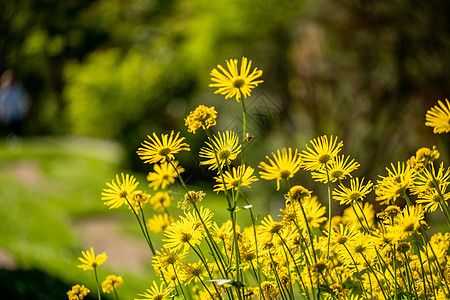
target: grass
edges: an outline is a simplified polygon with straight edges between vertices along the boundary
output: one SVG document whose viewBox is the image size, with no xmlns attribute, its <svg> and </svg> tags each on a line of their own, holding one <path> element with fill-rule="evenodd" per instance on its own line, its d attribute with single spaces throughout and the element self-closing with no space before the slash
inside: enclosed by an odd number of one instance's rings
<svg viewBox="0 0 450 300">
<path fill-rule="evenodd" d="M 87 249 L 76 232 L 74 224 L 77 219 L 88 216 L 101 216 L 109 213 L 100 200 L 100 193 L 106 182 L 118 172 L 123 155 L 120 147 L 112 142 L 71 137 L 47 138 L 22 139 L 14 148 L 3 142 L 0 147 L 0 180 L 2 184 L 0 191 L 0 202 L 2 209 L 0 213 L 0 235 L 0 247 L 13 258 L 18 270 L 41 270 L 50 275 L 59 278 L 69 286 L 76 283 L 84 284 L 95 291 L 92 272 L 84 272 L 76 267 L 81 250 Z M 145 287 L 149 281 L 138 277 L 128 270 L 123 270 L 122 276 L 127 283 L 120 292 L 125 300 L 136 296 L 136 289 Z M 108 269 L 108 262 L 99 270 L 100 278 L 104 278 Z M 66 298 L 65 292 L 59 298 Z"/>
</svg>

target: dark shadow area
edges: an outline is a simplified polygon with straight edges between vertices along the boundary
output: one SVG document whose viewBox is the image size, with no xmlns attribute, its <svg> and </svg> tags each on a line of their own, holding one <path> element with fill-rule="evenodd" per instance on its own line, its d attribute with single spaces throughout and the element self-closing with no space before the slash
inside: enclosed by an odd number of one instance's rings
<svg viewBox="0 0 450 300">
<path fill-rule="evenodd" d="M 65 283 L 59 279 L 48 274 L 40 270 L 0 270 L 0 292 L 2 296 L 2 299 L 13 299 L 17 300 L 26 299 L 46 300 L 59 299 L 67 299 L 67 293 L 73 286 Z M 90 300 L 96 298 L 89 295 L 83 299 Z"/>
</svg>

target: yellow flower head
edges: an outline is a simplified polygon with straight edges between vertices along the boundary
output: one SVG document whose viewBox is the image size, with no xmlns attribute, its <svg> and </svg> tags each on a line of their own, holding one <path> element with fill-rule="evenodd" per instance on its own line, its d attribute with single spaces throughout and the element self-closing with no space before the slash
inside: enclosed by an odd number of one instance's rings
<svg viewBox="0 0 450 300">
<path fill-rule="evenodd" d="M 105 183 L 109 187 L 102 190 L 101 196 L 101 200 L 106 201 L 104 204 L 110 207 L 108 209 L 118 208 L 123 205 L 126 201 L 128 196 L 132 194 L 135 190 L 139 184 L 134 176 L 126 174 L 121 173 L 121 180 L 117 174 L 116 176 L 116 180 L 113 179 L 111 183 Z M 129 197 L 128 200 L 132 200 Z"/>
<path fill-rule="evenodd" d="M 245 187 L 250 187 L 250 184 L 258 180 L 253 174 L 254 170 L 252 167 L 243 165 L 236 168 L 232 167 L 232 172 L 226 171 L 223 175 L 223 181 L 221 176 L 214 178 L 217 183 L 214 187 L 214 191 L 218 193 L 219 191 L 223 191 L 231 189 L 237 190 L 239 186 L 242 187 L 247 186 Z"/>
<path fill-rule="evenodd" d="M 341 206 L 342 205 L 354 203 L 358 201 L 363 199 L 372 189 L 372 182 L 369 180 L 367 184 L 363 184 L 364 178 L 360 181 L 357 177 L 350 180 L 350 188 L 346 187 L 341 183 L 338 188 L 333 191 L 333 197 L 336 201 L 340 201 Z"/>
<path fill-rule="evenodd" d="M 179 131 L 174 137 L 174 130 L 169 134 L 162 134 L 161 139 L 153 132 L 153 137 L 149 135 L 147 136 L 150 141 L 143 141 L 141 144 L 143 147 L 138 148 L 137 153 L 144 162 L 145 163 L 152 163 L 150 164 L 161 162 L 171 161 L 175 159 L 174 154 L 178 153 L 181 151 L 190 151 L 189 145 L 183 142 L 185 138 L 183 137 L 179 137 Z"/>
<path fill-rule="evenodd" d="M 132 194 L 129 199 L 129 204 L 127 201 L 127 204 L 130 210 L 133 210 L 134 213 L 139 214 L 139 211 L 145 206 L 147 202 L 149 202 L 150 195 L 147 194 L 140 190 L 135 190 Z"/>
<path fill-rule="evenodd" d="M 211 139 L 210 142 L 206 142 L 207 147 L 202 147 L 200 151 L 199 156 L 206 159 L 206 160 L 200 162 L 201 165 L 210 165 L 209 169 L 213 170 L 218 168 L 219 165 L 221 169 L 225 165 L 229 165 L 237 156 L 241 152 L 241 148 L 237 134 L 231 131 L 226 131 L 224 134 L 219 132 L 217 136 L 213 135 L 212 141 Z"/>
<path fill-rule="evenodd" d="M 429 163 L 434 161 L 438 159 L 440 155 L 439 151 L 438 151 L 434 145 L 432 149 L 424 147 L 421 148 L 417 150 L 415 155 L 410 158 L 407 162 L 408 165 L 416 169 L 420 169 L 427 166 Z"/>
<path fill-rule="evenodd" d="M 433 133 L 438 133 L 438 134 L 450 132 L 450 104 L 448 100 L 449 99 L 445 99 L 446 103 L 445 105 L 441 100 L 438 100 L 438 105 L 433 106 L 427 111 L 426 116 L 426 120 L 425 125 L 433 128 Z"/>
<path fill-rule="evenodd" d="M 169 207 L 170 207 L 172 200 L 172 196 L 170 192 L 158 192 L 150 198 L 150 203 L 152 206 L 154 210 L 163 212 L 164 211 Z"/>
<path fill-rule="evenodd" d="M 145 292 L 141 294 L 138 294 L 138 296 L 145 297 L 140 299 L 135 298 L 135 300 L 143 300 L 147 299 L 156 300 L 169 300 L 170 298 L 169 293 L 170 295 L 171 289 L 172 288 L 164 288 L 165 283 L 161 283 L 160 287 L 154 280 L 153 282 L 153 286 Z"/>
<path fill-rule="evenodd" d="M 112 275 L 108 275 L 104 281 L 102 283 L 102 287 L 103 293 L 107 293 L 108 294 L 115 291 L 123 284 L 123 280 L 121 276 Z"/>
<path fill-rule="evenodd" d="M 190 209 L 191 204 L 202 201 L 206 194 L 202 191 L 187 191 L 189 192 L 185 193 L 183 201 L 178 202 L 177 207 L 179 207 L 183 209 L 184 211 Z"/>
<path fill-rule="evenodd" d="M 192 110 L 186 119 L 185 117 L 185 124 L 188 128 L 188 131 L 194 133 L 200 128 L 208 129 L 210 127 L 216 125 L 217 112 L 214 107 L 208 107 L 204 105 L 199 105 L 193 112 Z"/>
<path fill-rule="evenodd" d="M 211 72 L 211 80 L 215 83 L 209 84 L 209 86 L 219 88 L 213 93 L 218 94 L 225 95 L 225 99 L 235 97 L 238 102 L 239 102 L 243 95 L 245 98 L 250 96 L 251 90 L 264 80 L 255 80 L 263 75 L 263 71 L 256 68 L 250 73 L 251 65 L 251 60 L 249 61 L 243 56 L 241 63 L 240 73 L 239 71 L 237 59 L 231 59 L 226 61 L 228 70 L 219 65 L 216 67 L 220 70 L 214 69 Z"/>
<path fill-rule="evenodd" d="M 312 148 L 306 145 L 307 151 L 303 150 L 301 156 L 303 161 L 302 166 L 305 170 L 316 171 L 327 168 L 335 159 L 337 155 L 343 146 L 343 142 L 341 141 L 337 143 L 338 138 L 331 136 L 329 140 L 327 136 L 321 136 L 310 141 Z"/>
<path fill-rule="evenodd" d="M 277 149 L 277 154 L 272 153 L 274 160 L 266 156 L 270 164 L 270 165 L 265 162 L 261 162 L 258 167 L 261 169 L 260 174 L 260 178 L 267 180 L 277 180 L 277 191 L 280 187 L 280 180 L 285 179 L 292 178 L 296 172 L 297 173 L 300 168 L 301 160 L 297 148 L 293 154 L 291 148 L 283 148 L 281 152 Z"/>
<path fill-rule="evenodd" d="M 182 266 L 181 269 L 181 275 L 183 279 L 184 282 L 185 280 L 185 285 L 187 285 L 193 280 L 195 281 L 193 282 L 198 282 L 202 280 L 204 276 L 205 277 L 208 276 L 207 270 L 204 264 L 201 261 L 197 263 L 188 263 Z"/>
<path fill-rule="evenodd" d="M 149 230 L 155 233 L 159 233 L 164 231 L 167 227 L 175 221 L 173 218 L 166 213 L 162 214 L 156 214 L 151 218 L 147 221 L 147 226 Z"/>
<path fill-rule="evenodd" d="M 329 179 L 332 183 L 333 182 L 344 180 L 347 176 L 352 177 L 351 172 L 357 169 L 361 165 L 353 159 L 349 161 L 349 156 L 346 157 L 343 155 L 335 157 L 328 166 L 326 170 L 324 169 L 320 169 L 316 171 L 311 173 L 313 179 L 320 182 L 327 183 Z"/>
<path fill-rule="evenodd" d="M 76 284 L 78 285 L 74 285 L 71 290 L 67 292 L 68 299 L 71 300 L 81 300 L 85 298 L 90 292 L 90 290 L 83 285 L 82 285 Z"/>
<path fill-rule="evenodd" d="M 300 185 L 296 185 L 292 187 L 291 187 L 289 191 L 285 196 L 286 199 L 289 200 L 293 200 L 297 202 L 302 202 L 302 200 L 307 199 L 311 197 L 311 191 Z"/>
<path fill-rule="evenodd" d="M 180 163 L 177 161 L 173 161 L 170 163 L 167 161 L 161 164 L 155 164 L 153 167 L 154 172 L 149 172 L 147 176 L 147 180 L 149 181 L 149 186 L 155 190 L 159 188 L 164 189 L 169 185 L 174 183 L 178 175 L 185 171 L 183 167 L 177 165 Z"/>
<path fill-rule="evenodd" d="M 84 271 L 89 270 L 91 270 L 102 264 L 107 260 L 107 256 L 105 252 L 102 253 L 96 256 L 95 256 L 93 248 L 91 246 L 90 250 L 84 251 L 82 251 L 83 258 L 81 257 L 77 258 L 84 264 L 76 266 L 79 268 L 82 268 Z"/>
<path fill-rule="evenodd" d="M 176 250 L 183 248 L 183 251 L 187 251 L 191 247 L 193 247 L 201 243 L 200 242 L 202 237 L 202 228 L 197 226 L 196 222 L 191 222 L 186 219 L 181 219 L 176 222 L 171 224 L 165 231 L 164 233 L 167 238 L 162 240 L 167 243 L 163 246 L 166 248 L 170 248 Z"/>
<path fill-rule="evenodd" d="M 186 252 L 180 252 L 179 250 L 173 249 L 163 249 L 160 251 L 156 250 L 156 255 L 152 257 L 152 262 L 155 267 L 163 269 L 171 269 L 176 266 L 181 265 L 182 265 L 184 259 L 186 258 L 187 254 Z"/>
</svg>

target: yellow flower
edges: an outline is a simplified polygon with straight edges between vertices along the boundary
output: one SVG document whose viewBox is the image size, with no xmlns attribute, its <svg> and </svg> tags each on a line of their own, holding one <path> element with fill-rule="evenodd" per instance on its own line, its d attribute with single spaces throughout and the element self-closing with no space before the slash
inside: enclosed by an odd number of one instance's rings
<svg viewBox="0 0 450 300">
<path fill-rule="evenodd" d="M 341 141 L 337 143 L 338 138 L 331 136 L 329 141 L 327 136 L 321 136 L 310 141 L 312 148 L 306 145 L 307 151 L 303 150 L 301 156 L 302 161 L 302 166 L 305 170 L 316 171 L 327 168 L 328 169 L 330 164 L 334 161 L 337 155 L 343 146 L 343 142 Z"/>
<path fill-rule="evenodd" d="M 150 203 L 152 206 L 154 210 L 163 212 L 164 211 L 169 207 L 170 207 L 172 201 L 172 197 L 170 192 L 157 192 L 154 196 L 150 198 Z"/>
<path fill-rule="evenodd" d="M 251 183 L 258 180 L 253 174 L 254 170 L 252 167 L 243 165 L 236 168 L 233 166 L 231 174 L 229 171 L 225 171 L 223 175 L 223 181 L 221 176 L 214 178 L 217 184 L 213 186 L 215 187 L 213 191 L 217 192 L 226 190 L 233 189 L 237 190 L 239 186 L 242 187 L 246 186 L 249 187 Z"/>
<path fill-rule="evenodd" d="M 363 185 L 364 178 L 360 181 L 357 177 L 350 180 L 350 188 L 346 187 L 341 183 L 338 188 L 333 191 L 333 197 L 336 201 L 340 201 L 341 206 L 342 205 L 354 203 L 359 200 L 361 200 L 371 191 L 373 183 L 369 180 L 367 184 Z"/>
<path fill-rule="evenodd" d="M 164 283 L 161 283 L 160 287 L 158 285 L 154 280 L 153 282 L 153 286 L 145 292 L 137 295 L 145 298 L 139 299 L 135 298 L 135 300 L 143 300 L 147 299 L 154 300 L 169 300 L 170 289 L 166 288 L 164 288 Z"/>
<path fill-rule="evenodd" d="M 449 99 L 445 99 L 446 103 L 445 105 L 441 100 L 438 100 L 438 105 L 433 106 L 427 111 L 426 116 L 426 120 L 425 125 L 433 128 L 433 133 L 438 133 L 438 134 L 450 132 L 450 104 L 448 100 Z"/>
<path fill-rule="evenodd" d="M 311 173 L 313 179 L 320 182 L 327 183 L 329 178 L 330 181 L 333 182 L 344 180 L 347 176 L 352 177 L 350 173 L 358 168 L 361 165 L 353 159 L 349 162 L 349 156 L 346 157 L 343 155 L 336 157 L 334 161 L 333 159 L 329 165 L 328 164 L 327 170 L 323 169 L 320 169 L 316 171 Z M 328 175 L 327 177 L 327 173 L 328 171 Z"/>
<path fill-rule="evenodd" d="M 199 263 L 188 263 L 182 266 L 181 269 L 181 277 L 182 275 L 184 282 L 185 280 L 185 285 L 188 285 L 193 279 L 195 283 L 201 280 L 208 275 L 207 271 L 204 264 L 201 262 L 197 262 Z"/>
<path fill-rule="evenodd" d="M 147 221 L 147 226 L 149 230 L 155 233 L 159 233 L 164 231 L 169 225 L 175 221 L 173 218 L 166 213 L 162 214 L 159 214 L 155 215 Z"/>
<path fill-rule="evenodd" d="M 174 161 L 170 163 L 169 162 L 165 162 L 161 164 L 155 164 L 153 167 L 154 172 L 149 172 L 147 176 L 147 180 L 149 181 L 149 186 L 155 190 L 159 188 L 164 189 L 169 185 L 174 183 L 178 175 L 177 170 L 180 174 L 185 171 L 183 167 L 177 165 L 180 163 L 178 161 Z"/>
<path fill-rule="evenodd" d="M 231 59 L 226 61 L 228 69 L 228 71 L 220 65 L 217 66 L 221 72 L 214 68 L 211 72 L 211 80 L 216 83 L 209 84 L 209 86 L 219 88 L 213 93 L 225 95 L 225 99 L 235 97 L 238 102 L 244 95 L 244 98 L 250 96 L 251 90 L 264 80 L 255 80 L 260 77 L 261 77 L 263 72 L 255 68 L 250 74 L 251 64 L 251 60 L 247 62 L 247 58 L 243 57 L 241 63 L 241 68 L 239 73 L 237 59 Z"/>
<path fill-rule="evenodd" d="M 208 107 L 204 105 L 199 105 L 193 112 L 192 110 L 186 119 L 185 117 L 185 126 L 187 126 L 189 132 L 195 133 L 197 129 L 201 128 L 207 129 L 212 126 L 216 125 L 217 112 L 214 107 Z"/>
<path fill-rule="evenodd" d="M 121 276 L 112 275 L 108 275 L 104 281 L 102 283 L 102 287 L 103 293 L 107 293 L 108 294 L 115 291 L 123 284 L 123 280 Z"/>
<path fill-rule="evenodd" d="M 241 148 L 237 134 L 231 131 L 227 131 L 224 133 L 219 132 L 217 136 L 213 135 L 212 141 L 206 143 L 207 147 L 202 147 L 200 150 L 199 156 L 206 159 L 205 161 L 201 161 L 199 165 L 210 165 L 209 169 L 213 170 L 218 168 L 218 164 L 222 169 L 224 165 L 229 165 L 237 156 L 241 152 Z"/>
<path fill-rule="evenodd" d="M 195 246 L 199 244 L 202 237 L 202 231 L 200 226 L 199 228 L 195 222 L 190 222 L 185 219 L 183 219 L 171 224 L 164 233 L 167 238 L 162 240 L 167 243 L 163 246 L 166 248 L 170 248 L 176 250 L 183 248 L 184 251 L 186 251 L 191 247 Z"/>
<path fill-rule="evenodd" d="M 139 214 L 139 212 L 145 205 L 149 200 L 150 196 L 140 190 L 135 190 L 137 191 L 134 191 L 129 199 L 129 204 L 131 204 L 131 206 L 127 204 L 130 210 L 134 210 L 133 212 L 137 214 Z"/>
<path fill-rule="evenodd" d="M 82 285 L 76 284 L 78 285 L 74 285 L 71 290 L 67 292 L 68 299 L 71 300 L 81 300 L 85 298 L 90 292 L 90 290 L 83 285 Z"/>
<path fill-rule="evenodd" d="M 131 176 L 127 174 L 125 176 L 122 172 L 121 176 L 121 180 L 117 174 L 116 176 L 116 180 L 113 179 L 111 183 L 105 183 L 109 187 L 102 190 L 101 196 L 102 194 L 101 200 L 106 201 L 104 204 L 110 207 L 108 209 L 118 208 L 123 205 L 126 201 L 126 197 L 134 192 L 137 187 L 139 183 L 135 181 L 137 180 L 132 174 Z"/>
<path fill-rule="evenodd" d="M 432 149 L 425 147 L 423 147 L 417 150 L 415 155 L 410 158 L 407 162 L 408 165 L 416 169 L 420 169 L 427 166 L 430 162 L 432 162 L 436 160 L 440 157 L 440 153 L 439 152 L 436 148 L 436 146 L 433 146 Z"/>
<path fill-rule="evenodd" d="M 145 163 L 155 163 L 162 162 L 171 161 L 175 159 L 174 154 L 178 153 L 181 151 L 190 151 L 189 145 L 183 142 L 185 138 L 183 137 L 179 138 L 179 131 L 174 137 L 174 130 L 169 134 L 162 134 L 160 139 L 154 132 L 152 137 L 149 135 L 147 136 L 150 141 L 145 141 L 140 144 L 144 147 L 139 147 L 137 153 L 144 162 Z"/>
<path fill-rule="evenodd" d="M 185 252 L 180 252 L 179 250 L 173 249 L 162 249 L 161 252 L 157 250 L 156 249 L 156 254 L 152 259 L 153 265 L 158 268 L 165 269 L 172 269 L 172 267 L 179 265 L 181 265 L 184 259 L 187 255 L 187 253 Z M 171 266 L 171 268 L 167 267 Z"/>
<path fill-rule="evenodd" d="M 274 160 L 273 160 L 267 156 L 266 157 L 269 161 L 270 165 L 265 162 L 261 162 L 258 167 L 261 169 L 260 174 L 261 178 L 267 180 L 277 180 L 277 191 L 280 187 L 280 180 L 285 179 L 292 178 L 295 173 L 300 169 L 301 159 L 298 153 L 297 148 L 293 155 L 291 148 L 283 148 L 281 152 L 277 149 L 277 154 L 272 153 Z"/>
<path fill-rule="evenodd" d="M 384 204 L 388 205 L 392 202 L 396 203 L 395 202 L 398 197 L 402 197 L 413 182 L 415 174 L 415 170 L 407 164 L 398 162 L 396 168 L 393 163 L 391 166 L 392 170 L 386 167 L 388 174 L 389 175 L 385 177 L 381 176 L 382 180 L 378 180 L 375 188 L 376 200 L 382 202 L 379 204 Z"/>
<path fill-rule="evenodd" d="M 93 248 L 91 246 L 90 250 L 85 251 L 81 251 L 84 258 L 80 257 L 78 258 L 83 264 L 76 267 L 81 268 L 85 271 L 88 270 L 91 270 L 102 264 L 107 260 L 107 256 L 105 252 L 102 253 L 96 256 L 95 256 Z"/>
<path fill-rule="evenodd" d="M 188 191 L 184 196 L 184 200 L 177 203 L 177 207 L 180 207 L 184 211 L 190 209 L 191 204 L 193 204 L 202 201 L 206 194 L 202 191 Z"/>
</svg>

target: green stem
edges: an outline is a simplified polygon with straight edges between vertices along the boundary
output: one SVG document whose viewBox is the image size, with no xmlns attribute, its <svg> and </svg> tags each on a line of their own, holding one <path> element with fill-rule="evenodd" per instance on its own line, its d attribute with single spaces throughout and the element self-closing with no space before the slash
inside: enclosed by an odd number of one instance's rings
<svg viewBox="0 0 450 300">
<path fill-rule="evenodd" d="M 100 288 L 101 290 L 100 284 L 98 279 L 97 270 L 97 269 L 94 265 L 94 270 L 95 278 L 97 285 L 98 296 L 98 300 L 101 300 L 101 295 Z"/>
<path fill-rule="evenodd" d="M 351 253 L 345 244 L 342 244 L 348 253 L 350 257 L 353 262 L 354 266 L 355 266 L 357 275 L 360 281 L 360 284 L 363 291 L 366 296 L 366 299 L 369 299 L 367 292 L 364 286 L 362 277 L 358 269 L 358 267 L 356 262 L 351 254 Z"/>
<path fill-rule="evenodd" d="M 327 176 L 328 197 L 329 214 L 328 215 L 329 222 L 328 231 L 329 232 L 328 236 L 327 255 L 327 262 L 329 259 L 330 246 L 331 236 L 332 210 L 331 191 L 331 183 L 329 178 L 329 174 L 328 167 L 329 166 L 325 165 L 325 168 Z"/>
<path fill-rule="evenodd" d="M 132 205 L 131 204 L 127 197 L 125 197 L 126 200 L 128 204 L 132 210 L 138 222 L 142 232 L 152 254 L 153 255 L 155 255 L 155 251 L 151 241 L 149 237 L 147 236 L 144 228 L 145 224 L 143 225 L 140 220 L 136 211 Z"/>
<path fill-rule="evenodd" d="M 115 287 L 114 286 L 113 284 L 113 289 L 115 297 L 116 300 L 119 300 L 119 298 Z"/>
<path fill-rule="evenodd" d="M 184 299 L 187 299 L 185 294 L 181 283 L 179 279 L 174 265 L 172 263 L 172 265 L 176 279 L 177 279 L 179 286 L 180 289 L 183 295 Z"/>
<path fill-rule="evenodd" d="M 245 164 L 246 156 L 246 146 L 245 148 L 246 143 L 247 125 L 247 120 L 245 102 L 242 96 L 242 94 L 240 89 L 239 87 L 239 92 L 241 96 L 242 109 L 243 113 L 243 134 L 242 143 L 243 147 L 242 148 L 241 165 Z"/>
</svg>

